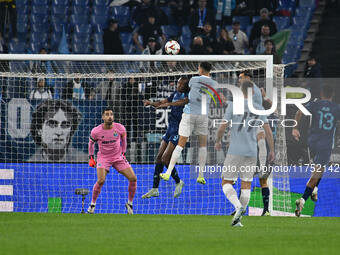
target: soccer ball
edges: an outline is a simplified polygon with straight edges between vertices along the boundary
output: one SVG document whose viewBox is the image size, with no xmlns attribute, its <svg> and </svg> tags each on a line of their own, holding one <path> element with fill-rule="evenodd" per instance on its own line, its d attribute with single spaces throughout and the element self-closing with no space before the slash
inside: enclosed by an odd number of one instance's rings
<svg viewBox="0 0 340 255">
<path fill-rule="evenodd" d="M 172 40 L 168 41 L 165 45 L 165 52 L 170 55 L 176 55 L 178 54 L 180 50 L 180 46 L 178 42 L 174 40 Z"/>
</svg>

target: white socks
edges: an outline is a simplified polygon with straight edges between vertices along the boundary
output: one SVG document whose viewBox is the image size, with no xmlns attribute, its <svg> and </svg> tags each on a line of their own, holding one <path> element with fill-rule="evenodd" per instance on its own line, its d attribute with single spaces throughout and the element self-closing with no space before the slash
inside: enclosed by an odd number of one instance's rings
<svg viewBox="0 0 340 255">
<path fill-rule="evenodd" d="M 245 209 L 247 206 L 249 202 L 250 198 L 250 189 L 241 189 L 240 202 L 243 208 Z"/>
<path fill-rule="evenodd" d="M 267 151 L 265 139 L 260 139 L 259 141 L 258 139 L 259 155 L 259 159 L 260 167 L 262 168 L 264 165 L 265 167 L 267 155 Z"/>
<path fill-rule="evenodd" d="M 238 210 L 241 206 L 241 204 L 237 196 L 237 194 L 235 190 L 231 184 L 224 184 L 222 188 L 224 193 L 229 201 L 232 203 L 236 210 Z"/>
<path fill-rule="evenodd" d="M 199 147 L 198 157 L 199 161 L 199 173 L 198 177 L 205 177 L 203 176 L 204 168 L 206 163 L 207 157 L 207 147 Z"/>
<path fill-rule="evenodd" d="M 172 153 L 172 154 L 169 165 L 167 169 L 166 174 L 170 175 L 171 174 L 174 167 L 177 162 L 177 161 L 180 156 L 183 149 L 181 146 L 177 145 Z"/>
</svg>

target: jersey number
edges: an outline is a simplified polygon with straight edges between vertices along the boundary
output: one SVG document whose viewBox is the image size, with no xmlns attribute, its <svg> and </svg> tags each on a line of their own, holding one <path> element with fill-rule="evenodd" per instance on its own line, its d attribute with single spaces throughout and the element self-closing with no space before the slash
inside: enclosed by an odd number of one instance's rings
<svg viewBox="0 0 340 255">
<path fill-rule="evenodd" d="M 333 127 L 333 122 L 334 118 L 333 114 L 329 113 L 330 112 L 325 113 L 321 111 L 318 111 L 319 116 L 320 114 L 319 124 L 319 128 L 322 129 L 327 130 L 331 130 Z"/>
<path fill-rule="evenodd" d="M 245 112 L 241 121 L 242 123 L 244 122 L 248 124 L 249 124 L 246 120 L 248 116 L 248 112 Z M 256 121 L 257 120 L 259 116 L 251 113 L 249 113 L 249 117 L 253 117 L 255 118 L 251 120 L 253 121 Z M 243 126 L 244 125 L 239 125 L 238 130 L 239 133 L 242 130 Z M 255 126 L 250 126 L 250 124 L 247 129 L 247 133 L 248 132 Z"/>
</svg>

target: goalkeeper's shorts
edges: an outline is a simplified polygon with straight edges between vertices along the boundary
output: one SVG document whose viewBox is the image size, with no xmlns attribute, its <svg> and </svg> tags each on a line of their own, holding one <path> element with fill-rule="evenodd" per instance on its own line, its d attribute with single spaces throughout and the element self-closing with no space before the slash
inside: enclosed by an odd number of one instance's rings
<svg viewBox="0 0 340 255">
<path fill-rule="evenodd" d="M 104 168 L 108 173 L 109 171 L 111 166 L 117 170 L 118 171 L 124 170 L 128 168 L 131 168 L 131 166 L 127 160 L 124 155 L 121 155 L 117 158 L 112 159 L 112 158 L 98 155 L 97 162 L 97 168 Z"/>
</svg>

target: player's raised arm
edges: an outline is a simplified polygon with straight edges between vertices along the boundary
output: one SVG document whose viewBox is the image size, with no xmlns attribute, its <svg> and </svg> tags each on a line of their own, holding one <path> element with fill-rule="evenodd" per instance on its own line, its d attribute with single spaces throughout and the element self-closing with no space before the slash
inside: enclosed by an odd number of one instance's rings
<svg viewBox="0 0 340 255">
<path fill-rule="evenodd" d="M 170 106 L 182 106 L 186 105 L 189 101 L 188 97 L 185 98 L 180 100 L 179 100 L 175 102 L 167 102 L 159 105 L 155 108 L 164 108 Z"/>
<path fill-rule="evenodd" d="M 144 106 L 148 106 L 149 105 L 157 108 L 158 106 L 169 102 L 167 99 L 163 99 L 165 100 L 161 100 L 154 102 L 153 102 L 149 100 L 143 100 Z"/>
</svg>

